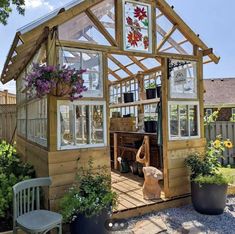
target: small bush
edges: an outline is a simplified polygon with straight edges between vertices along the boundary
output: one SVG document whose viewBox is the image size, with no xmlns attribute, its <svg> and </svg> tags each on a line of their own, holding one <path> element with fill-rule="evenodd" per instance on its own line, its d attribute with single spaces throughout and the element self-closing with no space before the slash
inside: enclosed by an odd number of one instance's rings
<svg viewBox="0 0 235 234">
<path fill-rule="evenodd" d="M 13 201 L 13 194 L 12 187 L 17 183 L 21 181 L 35 177 L 35 173 L 33 167 L 26 163 L 21 162 L 18 156 L 17 155 L 16 150 L 13 145 L 8 144 L 4 141 L 3 141 L 1 142 L 0 143 L 0 218 L 4 218 L 6 220 L 12 220 L 13 212 L 12 208 L 13 209 L 12 205 Z"/>
<path fill-rule="evenodd" d="M 220 185 L 227 184 L 232 182 L 232 178 L 229 176 L 225 176 L 221 174 L 216 174 L 214 175 L 208 175 L 204 176 L 200 175 L 193 180 L 195 182 L 199 184 L 213 184 Z"/>
</svg>

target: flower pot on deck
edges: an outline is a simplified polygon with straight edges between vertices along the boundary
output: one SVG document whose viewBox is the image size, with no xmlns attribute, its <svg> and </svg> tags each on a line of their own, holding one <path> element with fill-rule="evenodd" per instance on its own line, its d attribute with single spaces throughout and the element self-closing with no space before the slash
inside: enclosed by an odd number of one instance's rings
<svg viewBox="0 0 235 234">
<path fill-rule="evenodd" d="M 105 227 L 105 222 L 110 218 L 108 209 L 104 209 L 99 215 L 90 217 L 86 217 L 85 215 L 81 214 L 79 214 L 75 220 L 70 224 L 70 230 L 71 234 L 90 234 L 94 233 L 99 234 L 107 234 L 109 233 Z"/>
<path fill-rule="evenodd" d="M 217 215 L 222 214 L 226 206 L 227 192 L 228 185 L 224 184 L 220 185 L 214 184 L 200 184 L 193 182 L 191 182 L 191 186 L 192 202 L 195 210 L 198 212 L 202 214 L 213 215 Z"/>
<path fill-rule="evenodd" d="M 152 88 L 150 89 L 146 89 L 146 98 L 149 99 L 155 99 L 156 97 L 156 88 Z"/>
<path fill-rule="evenodd" d="M 125 93 L 123 94 L 124 96 L 124 103 L 134 102 L 134 93 Z"/>
</svg>

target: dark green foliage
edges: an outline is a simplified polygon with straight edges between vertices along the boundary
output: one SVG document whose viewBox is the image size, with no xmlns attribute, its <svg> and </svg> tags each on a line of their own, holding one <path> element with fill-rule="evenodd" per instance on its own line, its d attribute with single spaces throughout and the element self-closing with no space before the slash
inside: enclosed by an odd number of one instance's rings
<svg viewBox="0 0 235 234">
<path fill-rule="evenodd" d="M 78 214 L 83 214 L 87 217 L 91 217 L 95 215 L 99 215 L 103 209 L 109 209 L 111 206 L 115 208 L 117 201 L 117 194 L 111 191 L 111 179 L 107 172 L 105 168 L 100 168 L 97 172 L 93 173 L 93 162 L 91 159 L 89 162 L 89 166 L 88 170 L 82 170 L 79 174 L 77 178 L 77 184 L 71 188 L 69 190 L 62 199 L 60 204 L 61 212 L 63 216 L 65 222 L 71 222 L 76 218 Z"/>
<path fill-rule="evenodd" d="M 12 13 L 12 6 L 13 4 L 16 8 L 19 14 L 24 15 L 25 11 L 24 4 L 25 6 L 25 0 L 0 0 L 0 24 L 1 22 L 4 26 L 5 25 L 7 24 L 7 20 L 9 17 L 10 13 Z"/>
<path fill-rule="evenodd" d="M 13 197 L 12 188 L 15 184 L 19 182 L 30 178 L 35 177 L 35 173 L 33 169 L 30 165 L 21 162 L 16 153 L 16 151 L 14 147 L 8 144 L 4 141 L 3 140 L 0 144 L 0 218 L 11 219 L 12 217 L 12 205 Z"/>
<path fill-rule="evenodd" d="M 204 176 L 200 175 L 194 179 L 194 182 L 201 184 L 215 184 L 220 185 L 227 184 L 232 182 L 232 178 L 231 177 L 220 174 L 214 174 L 216 175 L 212 175 L 208 176 L 210 175 Z"/>
</svg>

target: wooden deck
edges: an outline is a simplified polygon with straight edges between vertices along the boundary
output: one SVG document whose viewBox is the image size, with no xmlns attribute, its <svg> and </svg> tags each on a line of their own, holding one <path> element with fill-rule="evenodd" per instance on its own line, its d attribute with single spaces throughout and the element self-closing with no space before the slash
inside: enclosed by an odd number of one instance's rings
<svg viewBox="0 0 235 234">
<path fill-rule="evenodd" d="M 143 198 L 142 188 L 144 180 L 143 178 L 137 176 L 132 174 L 133 173 L 122 174 L 117 171 L 112 171 L 111 175 L 112 179 L 112 189 L 117 192 L 118 196 L 118 206 L 114 211 L 113 218 L 128 218 L 142 215 L 148 213 L 168 208 L 172 207 L 176 207 L 182 205 L 189 204 L 191 199 L 189 195 L 178 197 L 179 198 L 169 199 L 165 198 L 163 191 L 160 199 L 152 200 L 150 201 Z"/>
</svg>

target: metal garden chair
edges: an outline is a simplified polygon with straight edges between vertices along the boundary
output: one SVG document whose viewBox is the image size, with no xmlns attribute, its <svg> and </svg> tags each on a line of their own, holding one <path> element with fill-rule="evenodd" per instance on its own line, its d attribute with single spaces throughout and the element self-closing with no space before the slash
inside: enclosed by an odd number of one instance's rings
<svg viewBox="0 0 235 234">
<path fill-rule="evenodd" d="M 19 183 L 13 186 L 13 233 L 15 234 L 19 228 L 28 233 L 42 233 L 42 234 L 46 233 L 54 228 L 57 228 L 59 234 L 62 234 L 62 217 L 60 214 L 46 210 L 40 210 L 40 187 L 46 186 L 50 186 L 52 182 L 50 176 L 45 178 L 40 178 L 27 180 Z"/>
</svg>

